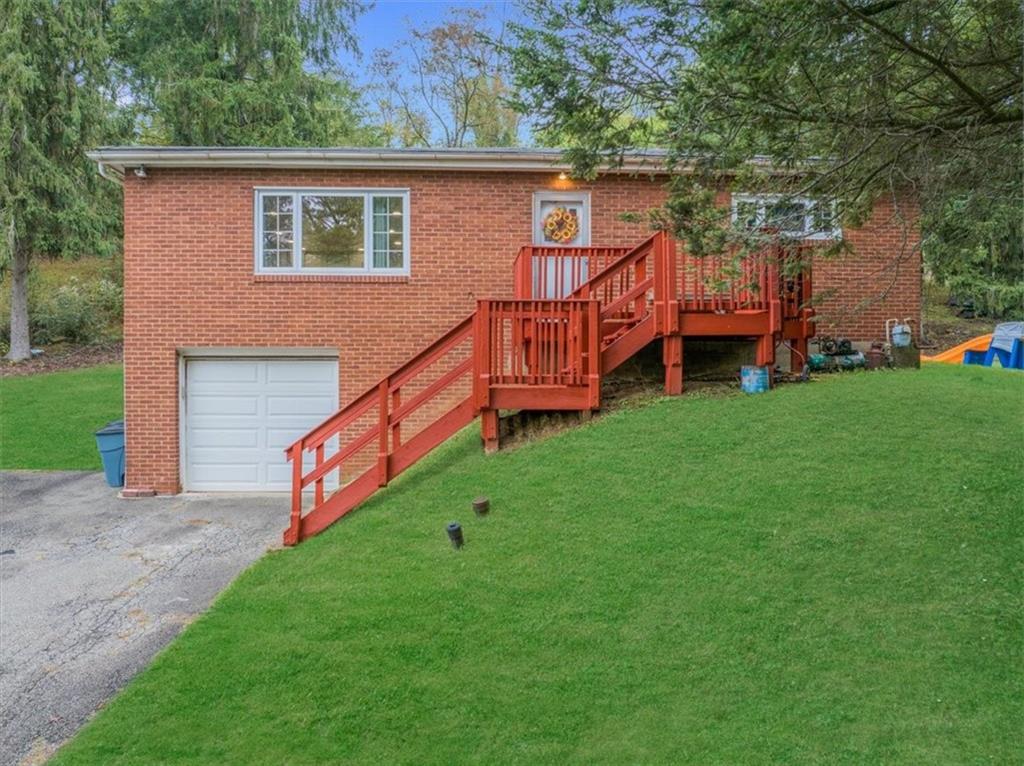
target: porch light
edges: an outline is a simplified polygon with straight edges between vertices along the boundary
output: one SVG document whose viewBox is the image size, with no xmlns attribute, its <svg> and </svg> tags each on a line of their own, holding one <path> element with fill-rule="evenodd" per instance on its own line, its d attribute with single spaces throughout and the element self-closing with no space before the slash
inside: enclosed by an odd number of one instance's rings
<svg viewBox="0 0 1024 766">
<path fill-rule="evenodd" d="M 558 174 L 558 178 L 559 180 L 564 181 L 568 180 L 568 174 L 564 171 L 563 171 Z"/>
</svg>

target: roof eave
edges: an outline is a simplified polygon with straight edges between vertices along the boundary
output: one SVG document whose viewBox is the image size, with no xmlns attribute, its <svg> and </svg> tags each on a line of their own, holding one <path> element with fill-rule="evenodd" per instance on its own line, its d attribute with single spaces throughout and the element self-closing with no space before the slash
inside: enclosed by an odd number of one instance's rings
<svg viewBox="0 0 1024 766">
<path fill-rule="evenodd" d="M 345 152 L 288 150 L 283 152 L 253 150 L 247 151 L 132 149 L 100 149 L 86 153 L 88 157 L 98 163 L 102 171 L 123 177 L 125 169 L 140 166 L 170 168 L 232 168 L 331 169 L 353 170 L 361 169 L 521 172 L 571 172 L 572 166 L 557 155 L 519 152 L 506 154 L 491 152 L 451 154 L 425 151 L 412 153 L 392 152 Z M 667 173 L 662 156 L 631 155 L 623 158 L 621 163 L 601 169 L 603 173 L 648 174 L 654 175 Z"/>
</svg>

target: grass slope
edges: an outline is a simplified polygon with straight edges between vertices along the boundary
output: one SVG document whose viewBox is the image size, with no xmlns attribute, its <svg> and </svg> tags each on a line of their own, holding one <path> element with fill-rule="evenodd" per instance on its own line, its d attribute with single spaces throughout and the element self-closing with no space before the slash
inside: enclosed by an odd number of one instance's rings
<svg viewBox="0 0 1024 766">
<path fill-rule="evenodd" d="M 475 436 L 467 432 L 339 525 L 297 549 L 272 553 L 241 576 L 220 599 L 57 756 L 56 764 L 575 763 L 879 763 L 1020 762 L 1024 756 L 1017 726 L 1022 716 L 1021 534 L 1022 400 L 1024 379 L 1010 372 L 936 365 L 920 372 L 853 374 L 749 398 L 664 400 L 508 453 L 481 456 Z M 464 522 L 468 546 L 460 553 L 449 549 L 442 526 L 453 517 Z M 468 501 L 480 492 L 492 497 L 491 517 L 473 519 Z"/>
<path fill-rule="evenodd" d="M 0 469 L 71 469 L 100 470 L 101 464 L 93 433 L 112 419 L 121 418 L 123 410 L 123 378 L 121 365 L 103 365 L 79 370 L 0 379 Z"/>
</svg>

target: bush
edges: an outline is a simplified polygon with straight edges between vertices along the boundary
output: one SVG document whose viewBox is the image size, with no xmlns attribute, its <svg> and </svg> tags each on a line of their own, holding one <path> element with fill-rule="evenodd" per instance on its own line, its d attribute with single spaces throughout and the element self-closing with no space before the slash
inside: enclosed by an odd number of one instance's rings
<svg viewBox="0 0 1024 766">
<path fill-rule="evenodd" d="M 58 288 L 49 300 L 45 301 L 30 314 L 31 332 L 35 343 L 46 344 L 63 340 L 75 343 L 87 343 L 109 340 L 111 319 L 119 316 L 122 296 L 121 288 L 105 279 L 86 283 L 73 276 L 69 283 Z"/>
<path fill-rule="evenodd" d="M 44 345 L 64 341 L 77 344 L 103 343 L 119 338 L 121 334 L 120 324 L 123 313 L 123 290 L 121 286 L 121 265 L 118 259 L 83 258 L 75 261 L 38 260 L 34 263 L 29 281 L 29 314 L 32 345 Z M 0 346 L 8 346 L 10 333 L 10 280 L 5 278 L 0 301 Z"/>
<path fill-rule="evenodd" d="M 947 283 L 951 293 L 961 306 L 967 301 L 971 302 L 977 315 L 1003 319 L 1024 319 L 1024 283 L 1009 284 L 974 275 L 958 275 L 949 279 Z"/>
</svg>

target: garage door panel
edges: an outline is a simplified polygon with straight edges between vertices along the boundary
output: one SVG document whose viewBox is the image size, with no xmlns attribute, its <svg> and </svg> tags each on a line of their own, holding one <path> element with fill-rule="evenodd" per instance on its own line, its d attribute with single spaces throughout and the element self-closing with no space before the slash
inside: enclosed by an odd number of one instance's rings
<svg viewBox="0 0 1024 766">
<path fill-rule="evenodd" d="M 216 416 L 233 415 L 253 416 L 258 414 L 260 400 L 258 395 L 197 393 L 190 401 L 189 413 L 193 415 L 212 415 Z"/>
<path fill-rule="evenodd" d="M 304 416 L 315 415 L 321 415 L 325 417 L 333 412 L 334 397 L 319 395 L 293 396 L 273 395 L 267 397 L 267 416 L 272 417 L 283 415 L 287 416 L 298 415 Z"/>
<path fill-rule="evenodd" d="M 239 428 L 225 426 L 214 427 L 192 428 L 190 444 L 193 449 L 200 448 L 259 447 L 259 429 L 249 427 Z"/>
<path fill-rule="evenodd" d="M 311 385 L 316 388 L 322 388 L 317 383 L 334 384 L 336 377 L 336 363 L 332 361 L 306 361 L 302 363 L 302 368 L 281 364 L 268 366 L 267 371 L 267 382 L 272 385 L 278 383 L 285 383 L 303 385 Z"/>
<path fill-rule="evenodd" d="M 243 360 L 203 360 L 205 361 L 189 363 L 188 380 L 198 383 L 258 383 L 262 362 Z"/>
<path fill-rule="evenodd" d="M 191 455 L 194 462 L 199 464 L 208 465 L 231 464 L 229 465 L 251 464 L 258 465 L 265 455 L 266 450 L 259 446 L 255 447 L 200 447 L 192 446 Z"/>
<path fill-rule="evenodd" d="M 290 489 L 292 477 L 290 464 L 273 464 L 267 466 L 267 480 L 270 485 L 278 485 L 286 489 Z M 304 465 L 304 473 L 308 472 L 312 467 Z"/>
<path fill-rule="evenodd" d="M 285 491 L 290 489 L 292 473 L 283 449 L 335 412 L 337 405 L 337 362 L 328 360 L 266 359 L 260 360 L 190 360 L 186 366 L 185 435 L 185 483 L 187 489 L 202 491 Z M 316 457 L 310 454 L 304 457 L 304 471 L 312 470 Z M 330 443 L 325 450 L 329 456 L 337 449 Z"/>
<path fill-rule="evenodd" d="M 261 483 L 261 479 L 258 465 L 251 463 L 234 464 L 230 463 L 223 463 L 211 464 L 201 463 L 191 467 L 189 477 L 190 481 L 200 485 L 204 484 L 217 485 L 217 489 L 233 489 L 246 490 L 255 485 Z"/>
</svg>

